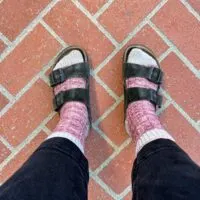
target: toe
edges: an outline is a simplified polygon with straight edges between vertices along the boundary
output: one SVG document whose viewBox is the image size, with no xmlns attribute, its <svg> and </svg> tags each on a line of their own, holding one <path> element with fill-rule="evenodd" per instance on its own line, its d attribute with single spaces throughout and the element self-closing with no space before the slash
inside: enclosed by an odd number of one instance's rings
<svg viewBox="0 0 200 200">
<path fill-rule="evenodd" d="M 73 50 L 71 51 L 66 55 L 58 62 L 53 70 L 54 70 L 65 67 L 70 66 L 75 64 L 84 62 L 84 59 L 82 53 L 78 50 Z"/>
<path fill-rule="evenodd" d="M 128 58 L 127 62 L 136 64 L 143 65 L 148 67 L 149 66 L 158 67 L 156 60 L 147 53 L 144 51 L 138 48 L 133 48 L 130 52 L 128 56 Z"/>
</svg>

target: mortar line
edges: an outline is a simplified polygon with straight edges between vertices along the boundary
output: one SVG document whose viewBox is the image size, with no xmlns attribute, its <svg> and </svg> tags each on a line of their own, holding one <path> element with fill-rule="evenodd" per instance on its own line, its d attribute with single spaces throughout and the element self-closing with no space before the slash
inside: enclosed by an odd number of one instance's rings
<svg viewBox="0 0 200 200">
<path fill-rule="evenodd" d="M 40 77 L 40 76 L 48 70 L 50 66 L 52 66 L 53 61 L 56 56 L 54 56 L 49 62 L 49 63 L 42 68 L 39 73 L 34 76 L 21 90 L 17 93 L 13 100 L 6 105 L 0 112 L 0 116 L 3 116 L 18 100 L 31 88 Z"/>
<path fill-rule="evenodd" d="M 40 25 L 41 23 L 43 27 L 57 40 L 62 46 L 63 48 L 64 46 L 64 48 L 68 46 L 62 38 L 61 40 L 61 37 L 54 31 L 52 27 L 50 27 L 42 18 L 40 21 Z"/>
<path fill-rule="evenodd" d="M 119 195 L 119 200 L 123 200 L 123 199 L 127 194 L 128 196 L 128 193 L 132 191 L 131 183 L 129 186 L 125 188 L 123 192 L 120 194 Z"/>
<path fill-rule="evenodd" d="M 41 129 L 49 136 L 52 132 L 45 124 L 44 127 Z M 47 123 L 48 123 L 48 122 L 47 121 Z"/>
<path fill-rule="evenodd" d="M 181 2 L 193 16 L 200 22 L 200 16 L 198 12 L 185 0 L 181 0 Z"/>
<path fill-rule="evenodd" d="M 108 166 L 109 163 L 115 158 L 116 158 L 116 156 L 120 154 L 124 149 L 125 148 L 131 143 L 132 139 L 130 138 L 127 139 L 117 148 L 115 150 L 100 166 L 92 173 L 96 175 L 97 175 L 107 166 Z"/>
<path fill-rule="evenodd" d="M 117 101 L 119 97 L 103 82 L 98 75 L 96 75 L 92 74 L 92 75 L 95 79 L 97 83 L 98 83 L 107 91 L 109 95 L 115 99 Z"/>
<path fill-rule="evenodd" d="M 108 116 L 111 112 L 115 110 L 115 109 L 123 100 L 123 94 L 121 97 L 117 99 L 117 101 L 108 108 L 95 122 L 94 125 L 97 126 Z"/>
<path fill-rule="evenodd" d="M 171 104 L 170 100 L 167 99 L 164 105 L 162 105 L 162 107 L 156 111 L 156 113 L 158 116 L 164 112 Z"/>
<path fill-rule="evenodd" d="M 95 180 L 96 183 L 100 185 L 102 189 L 110 195 L 113 199 L 117 200 L 118 199 L 118 195 L 105 183 L 104 182 L 101 178 L 93 174 L 92 173 L 90 177 L 94 180 Z"/>
<path fill-rule="evenodd" d="M 200 73 L 198 71 L 193 65 L 188 58 L 184 56 L 180 50 L 175 46 L 161 30 L 152 22 L 150 20 L 148 23 L 151 27 L 163 40 L 171 49 L 179 58 L 188 68 L 188 70 L 189 68 L 191 72 L 192 71 L 195 76 L 200 79 Z"/>
<path fill-rule="evenodd" d="M 41 74 L 43 75 L 40 75 L 40 78 L 50 87 L 49 79 L 45 74 Z"/>
<path fill-rule="evenodd" d="M 0 134 L 0 140 L 12 153 L 14 151 L 14 147 L 2 136 Z"/>
<path fill-rule="evenodd" d="M 0 32 L 0 40 L 4 42 L 5 45 L 10 46 L 12 45 L 12 43 L 4 34 Z"/>
<path fill-rule="evenodd" d="M 92 123 L 92 128 L 104 139 L 105 139 L 108 144 L 115 150 L 118 148 L 113 142 L 109 137 L 108 139 L 108 136 L 104 133 L 103 132 L 103 131 L 98 128 L 100 127 L 98 127 L 93 124 Z"/>
<path fill-rule="evenodd" d="M 176 102 L 170 95 L 168 92 L 161 88 L 161 91 L 163 95 L 167 98 L 176 109 L 189 123 L 199 134 L 200 132 L 200 127 L 198 127 L 197 123 L 187 114 L 189 113 L 186 113 L 182 107 L 177 103 Z"/>
<path fill-rule="evenodd" d="M 164 53 L 159 56 L 158 60 L 160 63 L 173 51 L 170 46 Z"/>
<path fill-rule="evenodd" d="M 106 29 L 96 20 L 84 6 L 77 0 L 71 0 L 77 8 L 85 14 L 90 20 L 98 29 L 100 31 L 104 34 L 104 36 L 108 38 L 111 43 L 112 43 L 116 48 L 119 44 Z"/>
<path fill-rule="evenodd" d="M 107 10 L 114 1 L 115 0 L 108 0 L 93 16 L 96 20 L 97 19 Z"/>
<path fill-rule="evenodd" d="M 16 38 L 12 43 L 12 45 L 6 48 L 0 56 L 0 62 L 1 62 L 14 50 L 16 46 L 20 44 L 23 39 L 37 26 L 40 20 L 41 19 L 55 6 L 58 1 L 59 3 L 59 0 L 52 0 L 39 14 L 32 22 L 28 24 Z"/>
<path fill-rule="evenodd" d="M 23 142 L 18 145 L 14 150 L 0 165 L 0 171 L 2 171 L 5 166 L 6 168 L 6 166 L 19 152 L 35 138 L 40 132 L 43 128 L 44 125 L 51 119 L 54 114 L 54 112 L 51 113 L 40 123 L 38 127 L 31 132 L 23 141 Z"/>
<path fill-rule="evenodd" d="M 97 67 L 94 71 L 94 74 L 97 74 L 111 59 L 126 45 L 130 40 L 134 38 L 139 31 L 141 31 L 144 26 L 148 24 L 149 21 L 160 9 L 161 8 L 166 4 L 167 0 L 163 0 L 158 4 L 157 5 L 141 22 L 134 28 L 132 32 L 130 32 L 126 38 L 122 41 L 110 55 L 98 66 Z"/>
<path fill-rule="evenodd" d="M 14 100 L 14 96 L 2 85 L 0 83 L 0 93 L 1 93 L 10 101 L 8 102 L 12 102 Z"/>
</svg>

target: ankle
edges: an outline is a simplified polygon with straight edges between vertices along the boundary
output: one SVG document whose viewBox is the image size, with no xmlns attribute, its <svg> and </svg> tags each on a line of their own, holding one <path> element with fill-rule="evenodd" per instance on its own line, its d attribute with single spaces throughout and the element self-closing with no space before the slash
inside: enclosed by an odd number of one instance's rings
<svg viewBox="0 0 200 200">
<path fill-rule="evenodd" d="M 68 102 L 64 104 L 60 111 L 60 120 L 57 125 L 54 131 L 59 131 L 69 133 L 80 140 L 82 144 L 88 135 L 89 129 L 89 124 L 87 108 L 86 108 L 85 104 L 78 102 Z"/>
<path fill-rule="evenodd" d="M 163 128 L 155 112 L 155 106 L 151 103 L 149 101 L 143 100 L 139 100 L 141 101 L 134 102 L 129 105 L 127 109 L 126 116 L 128 117 L 126 117 L 128 128 L 129 133 L 132 138 L 137 141 L 141 136 L 141 135 L 150 130 L 155 129 L 163 129 Z"/>
</svg>

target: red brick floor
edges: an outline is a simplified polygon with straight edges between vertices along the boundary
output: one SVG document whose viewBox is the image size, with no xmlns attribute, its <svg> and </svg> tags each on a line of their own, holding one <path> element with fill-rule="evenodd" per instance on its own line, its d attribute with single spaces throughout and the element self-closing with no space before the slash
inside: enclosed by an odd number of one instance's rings
<svg viewBox="0 0 200 200">
<path fill-rule="evenodd" d="M 46 137 L 50 134 L 58 120 L 58 116 L 53 112 L 51 100 L 52 96 L 47 77 L 52 61 L 61 49 L 71 44 L 77 44 L 85 48 L 88 52 L 92 61 L 91 93 L 92 103 L 93 128 L 86 143 L 86 155 L 90 162 L 91 179 L 89 187 L 89 200 L 131 199 L 131 187 L 130 180 L 132 163 L 135 155 L 135 145 L 126 134 L 123 123 L 123 98 L 121 65 L 123 50 L 129 45 L 135 43 L 142 43 L 152 48 L 160 59 L 165 75 L 165 82 L 162 89 L 165 100 L 164 106 L 160 111 L 161 119 L 165 127 L 173 136 L 181 147 L 200 165 L 199 151 L 200 147 L 200 58 L 199 54 L 200 44 L 200 0 L 108 0 L 67 0 L 41 0 L 18 1 L 0 0 L 0 7 L 0 93 L 0 180 L 1 184 L 11 176 Z"/>
</svg>

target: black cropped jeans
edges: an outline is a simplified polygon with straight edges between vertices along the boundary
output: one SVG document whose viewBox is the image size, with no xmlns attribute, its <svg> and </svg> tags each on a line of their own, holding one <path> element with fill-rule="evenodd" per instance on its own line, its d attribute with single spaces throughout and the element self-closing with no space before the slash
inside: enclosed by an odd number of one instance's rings
<svg viewBox="0 0 200 200">
<path fill-rule="evenodd" d="M 88 197 L 87 193 L 88 191 L 89 173 L 88 168 L 88 161 L 79 149 L 69 140 L 62 138 L 52 138 L 42 143 L 41 145 L 16 173 L 0 187 L 0 200 L 86 200 Z M 172 141 L 164 139 L 158 139 L 146 145 L 139 153 L 133 165 L 132 177 L 133 199 L 136 200 L 200 200 L 200 169 L 180 147 Z"/>
</svg>

